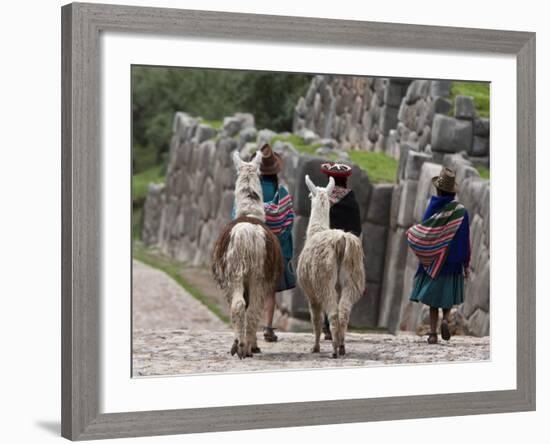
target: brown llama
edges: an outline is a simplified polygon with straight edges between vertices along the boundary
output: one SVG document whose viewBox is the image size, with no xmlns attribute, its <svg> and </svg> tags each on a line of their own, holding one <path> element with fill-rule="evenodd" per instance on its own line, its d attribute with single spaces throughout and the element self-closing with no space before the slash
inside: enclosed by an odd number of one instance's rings
<svg viewBox="0 0 550 444">
<path fill-rule="evenodd" d="M 273 292 L 281 276 L 283 263 L 279 241 L 264 223 L 265 219 L 262 190 L 259 175 L 259 166 L 262 156 L 256 156 L 252 162 L 243 162 L 238 153 L 234 151 L 233 158 L 238 174 L 235 189 L 235 198 L 236 218 L 224 227 L 214 247 L 212 257 L 212 272 L 218 284 L 224 292 L 230 308 L 231 321 L 235 334 L 235 338 L 231 348 L 231 355 L 237 354 L 240 359 L 252 356 L 254 352 L 260 351 L 257 345 L 256 331 L 263 309 L 265 295 Z"/>
</svg>

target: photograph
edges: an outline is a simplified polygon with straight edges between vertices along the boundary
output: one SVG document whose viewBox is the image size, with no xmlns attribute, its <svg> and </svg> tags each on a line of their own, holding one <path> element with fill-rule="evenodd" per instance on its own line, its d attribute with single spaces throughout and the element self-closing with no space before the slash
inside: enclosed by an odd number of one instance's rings
<svg viewBox="0 0 550 444">
<path fill-rule="evenodd" d="M 444 79 L 379 77 L 141 65 L 131 65 L 132 156 L 132 377 L 251 372 L 487 361 L 491 359 L 490 290 L 490 82 Z"/>
</svg>

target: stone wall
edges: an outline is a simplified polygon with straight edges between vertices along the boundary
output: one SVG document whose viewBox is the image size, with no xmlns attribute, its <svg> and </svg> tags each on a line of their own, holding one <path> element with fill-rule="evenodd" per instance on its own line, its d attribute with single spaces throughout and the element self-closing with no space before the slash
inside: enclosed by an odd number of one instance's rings
<svg viewBox="0 0 550 444">
<path fill-rule="evenodd" d="M 378 322 L 378 326 L 386 328 L 390 331 L 406 330 L 424 333 L 428 331 L 428 307 L 422 304 L 410 302 L 409 297 L 418 264 L 417 258 L 407 246 L 406 231 L 411 225 L 420 221 L 433 191 L 431 179 L 439 174 L 442 165 L 433 162 L 432 155 L 409 150 L 405 155 L 406 161 L 402 162 L 399 172 L 399 181 L 393 190 L 385 270 Z M 459 186 L 458 198 L 468 210 L 470 220 L 471 262 L 471 276 L 466 282 L 465 293 L 465 303 L 451 312 L 451 327 L 455 334 L 461 333 L 484 336 L 489 334 L 489 285 L 490 281 L 489 232 L 489 222 L 490 194 L 489 181 L 480 178 L 479 174 L 465 154 L 450 154 L 443 157 L 443 164 L 456 169 Z"/>
<path fill-rule="evenodd" d="M 301 154 L 288 142 L 276 141 L 272 147 L 284 158 L 284 169 L 281 175 L 294 199 L 296 219 L 293 231 L 296 257 L 301 252 L 309 219 L 310 203 L 304 177 L 307 173 L 317 185 L 326 185 L 327 179 L 319 170 L 327 156 L 345 158 L 347 149 L 379 150 L 400 160 L 395 184 L 373 184 L 365 171 L 355 166 L 350 185 L 354 191 L 361 209 L 367 290 L 353 310 L 351 323 L 359 327 L 381 327 L 393 332 L 401 330 L 426 331 L 427 309 L 420 304 L 409 303 L 408 298 L 418 262 L 407 246 L 405 235 L 407 228 L 420 220 L 432 193 L 431 178 L 438 174 L 443 164 L 456 168 L 459 187 L 458 197 L 469 211 L 472 249 L 472 274 L 466 285 L 465 304 L 452 312 L 452 328 L 454 332 L 481 336 L 489 334 L 489 181 L 481 179 L 475 165 L 489 166 L 489 119 L 477 118 L 472 98 L 457 96 L 453 110 L 449 99 L 450 83 L 445 81 L 315 76 L 307 93 L 296 105 L 294 131 L 309 143 L 316 142 L 322 145 L 315 156 Z M 238 114 L 225 118 L 222 129 L 217 130 L 184 113 L 176 113 L 165 185 L 152 185 L 145 203 L 142 237 L 145 244 L 158 246 L 166 255 L 194 265 L 207 265 L 213 244 L 220 230 L 230 219 L 233 197 L 235 174 L 230 155 L 237 148 L 245 159 L 258 145 L 271 140 L 277 134 L 267 129 L 256 130 L 251 114 Z M 299 289 L 283 293 L 280 303 L 293 318 L 307 319 L 309 315 L 306 299 Z"/>
<path fill-rule="evenodd" d="M 258 143 L 271 139 L 276 134 L 268 130 L 255 130 L 252 116 L 245 114 L 225 118 L 223 129 L 217 131 L 201 123 L 200 119 L 192 117 L 184 113 L 177 113 L 175 117 L 165 186 L 151 184 L 144 208 L 144 221 L 142 231 L 142 241 L 147 245 L 156 245 L 163 253 L 180 261 L 196 265 L 208 265 L 213 244 L 222 227 L 229 221 L 233 202 L 235 174 L 230 154 L 236 149 L 240 150 L 242 158 L 246 158 Z M 378 310 L 384 272 L 384 262 L 393 184 L 371 184 L 367 174 L 355 166 L 350 186 L 354 191 L 361 209 L 364 249 L 368 252 L 365 263 L 368 290 L 352 312 L 352 324 L 356 326 L 376 326 L 378 317 Z M 309 193 L 304 178 L 307 173 L 317 185 L 323 186 L 327 184 L 327 177 L 320 172 L 320 164 L 327 159 L 300 154 L 290 143 L 278 141 L 272 146 L 284 159 L 284 169 L 280 176 L 287 185 L 294 200 L 296 219 L 293 230 L 295 249 L 295 261 L 303 246 L 310 210 Z M 284 295 L 282 302 L 293 317 L 307 320 L 309 313 L 306 299 L 299 288 Z"/>
<path fill-rule="evenodd" d="M 300 98 L 295 108 L 293 131 L 297 134 L 319 141 L 333 140 L 341 150 L 356 149 L 383 152 L 399 160 L 402 146 L 406 145 L 418 151 L 434 152 L 434 161 L 441 163 L 443 154 L 465 151 L 478 164 L 489 165 L 489 120 L 476 117 L 474 100 L 469 96 L 456 96 L 454 105 L 449 99 L 451 92 L 451 82 L 446 80 L 424 80 L 322 75 L 317 75 L 312 81 L 305 97 Z"/>
</svg>

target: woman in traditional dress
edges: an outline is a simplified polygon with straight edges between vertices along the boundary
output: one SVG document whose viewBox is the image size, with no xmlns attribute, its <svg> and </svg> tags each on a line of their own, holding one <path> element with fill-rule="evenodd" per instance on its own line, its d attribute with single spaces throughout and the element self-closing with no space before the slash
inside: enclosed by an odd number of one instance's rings
<svg viewBox="0 0 550 444">
<path fill-rule="evenodd" d="M 334 177 L 335 186 L 329 198 L 331 207 L 329 215 L 331 229 L 340 229 L 346 232 L 350 232 L 359 237 L 360 237 L 362 232 L 361 227 L 360 210 L 353 191 L 348 186 L 347 181 L 352 173 L 352 168 L 348 165 L 342 163 L 330 162 L 321 164 L 321 172 L 330 177 Z M 332 340 L 328 317 L 325 312 L 323 332 L 324 331 L 325 340 Z"/>
<path fill-rule="evenodd" d="M 442 309 L 441 336 L 443 340 L 449 340 L 451 335 L 449 328 L 449 315 L 452 307 L 464 303 L 464 278 L 469 276 L 470 247 L 469 234 L 469 216 L 463 205 L 456 200 L 457 186 L 455 180 L 455 172 L 449 168 L 443 167 L 439 176 L 433 177 L 432 182 L 436 190 L 436 195 L 432 196 L 421 223 L 413 226 L 407 232 L 409 245 L 420 261 L 409 300 L 424 303 L 430 307 L 430 331 L 428 337 L 428 344 L 438 343 L 437 326 L 440 308 Z"/>
<path fill-rule="evenodd" d="M 262 160 L 260 166 L 260 180 L 262 188 L 265 214 L 265 223 L 272 233 L 276 235 L 280 243 L 283 259 L 283 275 L 274 293 L 265 296 L 264 308 L 265 316 L 265 325 L 263 329 L 264 339 L 268 342 L 276 342 L 278 338 L 274 332 L 273 320 L 276 304 L 275 293 L 294 288 L 296 284 L 296 276 L 291 261 L 293 254 L 293 246 L 292 229 L 295 216 L 292 199 L 287 189 L 279 180 L 278 175 L 282 169 L 282 158 L 274 152 L 269 144 L 264 144 L 262 148 L 251 156 L 262 155 Z"/>
</svg>

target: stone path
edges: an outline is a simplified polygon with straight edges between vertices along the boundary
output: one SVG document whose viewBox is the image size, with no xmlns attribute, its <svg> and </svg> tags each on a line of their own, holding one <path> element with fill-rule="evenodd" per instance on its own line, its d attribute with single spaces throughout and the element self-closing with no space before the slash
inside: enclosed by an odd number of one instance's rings
<svg viewBox="0 0 550 444">
<path fill-rule="evenodd" d="M 490 341 L 488 337 L 478 338 L 463 336 L 453 337 L 450 342 L 429 346 L 426 342 L 426 338 L 404 332 L 396 336 L 377 333 L 347 333 L 347 355 L 340 359 L 331 359 L 331 346 L 329 342 L 322 342 L 320 354 L 309 354 L 313 339 L 312 333 L 296 333 L 278 332 L 279 343 L 264 343 L 260 333 L 258 344 L 263 352 L 241 362 L 236 356 L 232 357 L 229 352 L 233 336 L 228 326 L 221 321 L 168 276 L 139 262 L 134 261 L 133 278 L 133 317 L 134 321 L 133 342 L 133 373 L 135 377 L 200 373 L 263 371 L 285 369 L 365 366 L 419 363 L 486 360 L 490 358 Z"/>
<path fill-rule="evenodd" d="M 229 327 L 205 306 L 198 301 L 177 283 L 163 272 L 150 267 L 140 262 L 133 260 L 133 327 L 134 339 L 142 331 L 170 329 L 184 330 L 188 329 L 213 330 L 223 330 Z"/>
</svg>

